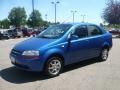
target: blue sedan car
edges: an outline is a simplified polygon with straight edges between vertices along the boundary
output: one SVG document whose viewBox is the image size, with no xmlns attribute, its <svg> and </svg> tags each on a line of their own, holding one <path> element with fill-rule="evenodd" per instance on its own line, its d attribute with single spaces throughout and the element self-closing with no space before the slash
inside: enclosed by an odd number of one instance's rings
<svg viewBox="0 0 120 90">
<path fill-rule="evenodd" d="M 45 72 L 48 76 L 52 77 L 56 76 L 60 74 L 60 72 L 65 65 L 69 65 L 70 64 L 75 63 L 88 59 L 96 57 L 101 61 L 105 61 L 107 59 L 110 48 L 111 50 L 112 44 L 112 37 L 110 33 L 105 31 L 104 29 L 96 25 L 88 23 L 67 23 L 65 24 L 60 24 L 51 26 L 35 37 L 33 37 L 20 43 L 19 43 L 11 50 L 10 57 L 12 64 L 13 64 L 20 69 L 26 70 L 29 71 L 45 71 Z"/>
</svg>

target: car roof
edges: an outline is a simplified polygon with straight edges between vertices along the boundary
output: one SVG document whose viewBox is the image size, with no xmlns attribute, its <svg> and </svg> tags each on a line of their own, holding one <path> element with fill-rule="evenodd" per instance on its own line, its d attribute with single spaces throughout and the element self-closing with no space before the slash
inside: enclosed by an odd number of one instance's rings
<svg viewBox="0 0 120 90">
<path fill-rule="evenodd" d="M 70 24 L 74 26 L 77 25 L 95 25 L 97 24 L 87 23 L 79 22 L 81 23 L 62 23 L 65 24 Z"/>
</svg>

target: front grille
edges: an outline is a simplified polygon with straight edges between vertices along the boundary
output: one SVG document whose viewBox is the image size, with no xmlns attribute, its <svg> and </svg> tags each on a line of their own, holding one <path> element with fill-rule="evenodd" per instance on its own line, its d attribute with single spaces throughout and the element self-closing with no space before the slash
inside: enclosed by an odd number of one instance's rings
<svg viewBox="0 0 120 90">
<path fill-rule="evenodd" d="M 23 52 L 13 49 L 12 52 L 12 54 L 19 55 L 23 54 L 21 53 Z"/>
</svg>

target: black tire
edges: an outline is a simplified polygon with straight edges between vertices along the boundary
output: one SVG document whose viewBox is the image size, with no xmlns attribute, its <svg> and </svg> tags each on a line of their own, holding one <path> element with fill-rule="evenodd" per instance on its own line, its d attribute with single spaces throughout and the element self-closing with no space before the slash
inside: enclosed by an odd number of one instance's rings
<svg viewBox="0 0 120 90">
<path fill-rule="evenodd" d="M 9 39 L 9 37 L 6 37 L 6 39 Z"/>
<path fill-rule="evenodd" d="M 56 56 L 49 58 L 45 66 L 45 71 L 46 75 L 50 77 L 54 77 L 59 75 L 63 68 L 63 63 L 61 58 L 57 56 Z M 56 65 L 58 64 L 58 66 L 54 66 L 54 64 L 52 67 L 53 62 L 54 62 L 58 63 Z M 51 68 L 51 69 L 50 70 L 50 68 Z M 55 72 L 55 70 L 56 70 L 56 71 Z M 54 71 L 54 72 L 53 73 L 53 71 Z"/>
<path fill-rule="evenodd" d="M 101 51 L 99 58 L 98 56 L 99 61 L 106 61 L 108 57 L 109 51 L 109 49 L 105 48 L 104 47 Z"/>
</svg>

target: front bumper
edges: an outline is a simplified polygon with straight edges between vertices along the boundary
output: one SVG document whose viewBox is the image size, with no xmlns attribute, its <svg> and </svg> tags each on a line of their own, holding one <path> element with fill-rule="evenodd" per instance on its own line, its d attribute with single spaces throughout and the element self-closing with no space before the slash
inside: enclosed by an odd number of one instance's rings
<svg viewBox="0 0 120 90">
<path fill-rule="evenodd" d="M 22 57 L 22 56 L 11 53 L 10 55 L 11 63 L 16 67 L 23 70 L 30 71 L 35 71 L 36 72 L 43 71 L 44 64 L 43 60 L 38 59 L 36 60 L 27 60 Z"/>
</svg>

